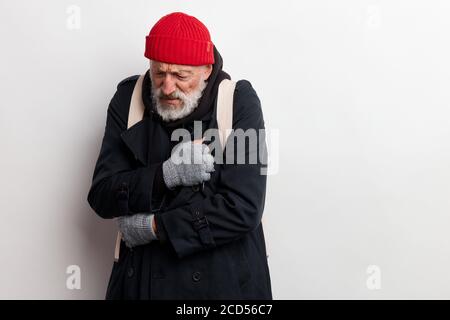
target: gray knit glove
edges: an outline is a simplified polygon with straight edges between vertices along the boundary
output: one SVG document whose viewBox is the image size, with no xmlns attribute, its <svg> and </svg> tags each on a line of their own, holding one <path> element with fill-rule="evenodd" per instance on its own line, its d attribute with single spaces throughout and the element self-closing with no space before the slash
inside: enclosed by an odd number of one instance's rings
<svg viewBox="0 0 450 320">
<path fill-rule="evenodd" d="M 202 143 L 195 143 L 190 141 L 179 143 L 174 148 L 171 157 L 163 163 L 162 167 L 164 180 L 167 186 L 171 189 L 178 185 L 191 186 L 210 179 L 210 173 L 214 171 L 214 158 L 210 153 L 208 146 Z"/>
<path fill-rule="evenodd" d="M 121 216 L 117 218 L 118 226 L 126 245 L 131 248 L 139 245 L 143 245 L 149 243 L 153 240 L 156 240 L 156 236 L 153 231 L 152 224 L 154 218 L 154 214 L 136 214 L 128 216 Z"/>
</svg>

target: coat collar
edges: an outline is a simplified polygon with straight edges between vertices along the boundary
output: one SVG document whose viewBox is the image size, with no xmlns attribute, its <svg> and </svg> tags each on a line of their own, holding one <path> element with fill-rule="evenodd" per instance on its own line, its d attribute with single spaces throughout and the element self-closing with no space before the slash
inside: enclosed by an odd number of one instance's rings
<svg viewBox="0 0 450 320">
<path fill-rule="evenodd" d="M 148 156 L 147 147 L 149 143 L 149 118 L 145 117 L 140 121 L 135 124 L 131 127 L 121 133 L 120 137 L 132 153 L 136 160 L 138 160 L 141 164 L 146 165 L 148 164 Z"/>
<path fill-rule="evenodd" d="M 120 137 L 127 147 L 131 152 L 136 160 L 138 160 L 142 165 L 147 166 L 150 164 L 165 161 L 170 155 L 170 137 L 165 129 L 164 130 L 159 122 L 155 121 L 150 117 L 147 116 L 128 129 L 121 133 Z"/>
</svg>

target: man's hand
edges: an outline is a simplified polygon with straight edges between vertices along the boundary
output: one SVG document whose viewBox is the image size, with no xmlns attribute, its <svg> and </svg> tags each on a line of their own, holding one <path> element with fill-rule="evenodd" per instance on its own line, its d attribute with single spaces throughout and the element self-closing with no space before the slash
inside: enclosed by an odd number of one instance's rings
<svg viewBox="0 0 450 320">
<path fill-rule="evenodd" d="M 117 218 L 118 226 L 122 234 L 123 239 L 128 247 L 131 248 L 139 245 L 143 245 L 149 243 L 153 240 L 157 240 L 152 226 L 154 218 L 153 214 L 135 214 L 130 216 L 122 216 Z"/>
<path fill-rule="evenodd" d="M 191 186 L 210 179 L 210 173 L 214 171 L 214 158 L 210 153 L 208 146 L 202 143 L 194 142 L 189 141 L 189 142 L 180 143 L 175 146 L 170 158 L 163 163 L 163 176 L 167 187 L 172 188 L 180 185 L 187 186 Z"/>
</svg>

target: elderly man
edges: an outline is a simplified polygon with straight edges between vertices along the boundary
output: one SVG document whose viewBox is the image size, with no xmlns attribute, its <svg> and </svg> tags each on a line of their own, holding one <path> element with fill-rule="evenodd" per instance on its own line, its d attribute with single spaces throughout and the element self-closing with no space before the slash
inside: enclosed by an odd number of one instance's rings
<svg viewBox="0 0 450 320">
<path fill-rule="evenodd" d="M 216 112 L 218 87 L 222 80 L 231 78 L 222 68 L 222 58 L 211 40 L 209 30 L 196 18 L 180 12 L 176 12 L 163 17 L 154 25 L 146 39 L 145 55 L 151 64 L 142 81 L 142 100 L 145 107 L 144 118 L 127 129 L 130 102 L 139 76 L 130 77 L 120 82 L 108 108 L 105 132 L 88 197 L 89 204 L 99 216 L 106 219 L 116 218 L 122 235 L 119 259 L 114 263 L 106 295 L 106 299 L 272 299 L 271 285 L 264 236 L 261 221 L 265 202 L 266 176 L 261 174 L 262 162 L 259 155 L 256 163 L 219 163 L 215 162 L 216 151 L 207 146 L 203 135 L 208 128 L 217 128 Z M 241 80 L 236 83 L 233 102 L 233 129 L 252 130 L 264 129 L 264 120 L 258 96 L 249 81 Z M 193 140 L 180 142 L 173 139 L 172 134 L 178 129 L 188 130 Z M 188 157 L 191 161 L 175 161 L 174 150 Z M 254 151 L 246 144 L 245 149 L 231 154 L 236 158 L 241 151 L 247 156 Z M 264 137 L 258 136 L 258 145 L 265 145 Z M 198 124 L 201 128 L 200 137 L 194 129 Z"/>
</svg>

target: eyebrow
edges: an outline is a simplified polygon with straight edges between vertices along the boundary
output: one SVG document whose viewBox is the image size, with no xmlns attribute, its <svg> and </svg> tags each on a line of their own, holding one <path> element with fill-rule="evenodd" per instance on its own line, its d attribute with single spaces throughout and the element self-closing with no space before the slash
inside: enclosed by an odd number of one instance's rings
<svg viewBox="0 0 450 320">
<path fill-rule="evenodd" d="M 187 70 L 183 69 L 181 70 L 169 72 L 172 74 L 177 74 L 185 72 L 186 73 L 192 74 L 194 73 L 190 70 Z M 167 72 L 160 69 L 158 69 L 157 72 L 166 73 L 167 73 Z"/>
<path fill-rule="evenodd" d="M 181 72 L 185 72 L 190 74 L 194 73 L 190 70 L 182 69 L 178 71 Z"/>
</svg>

